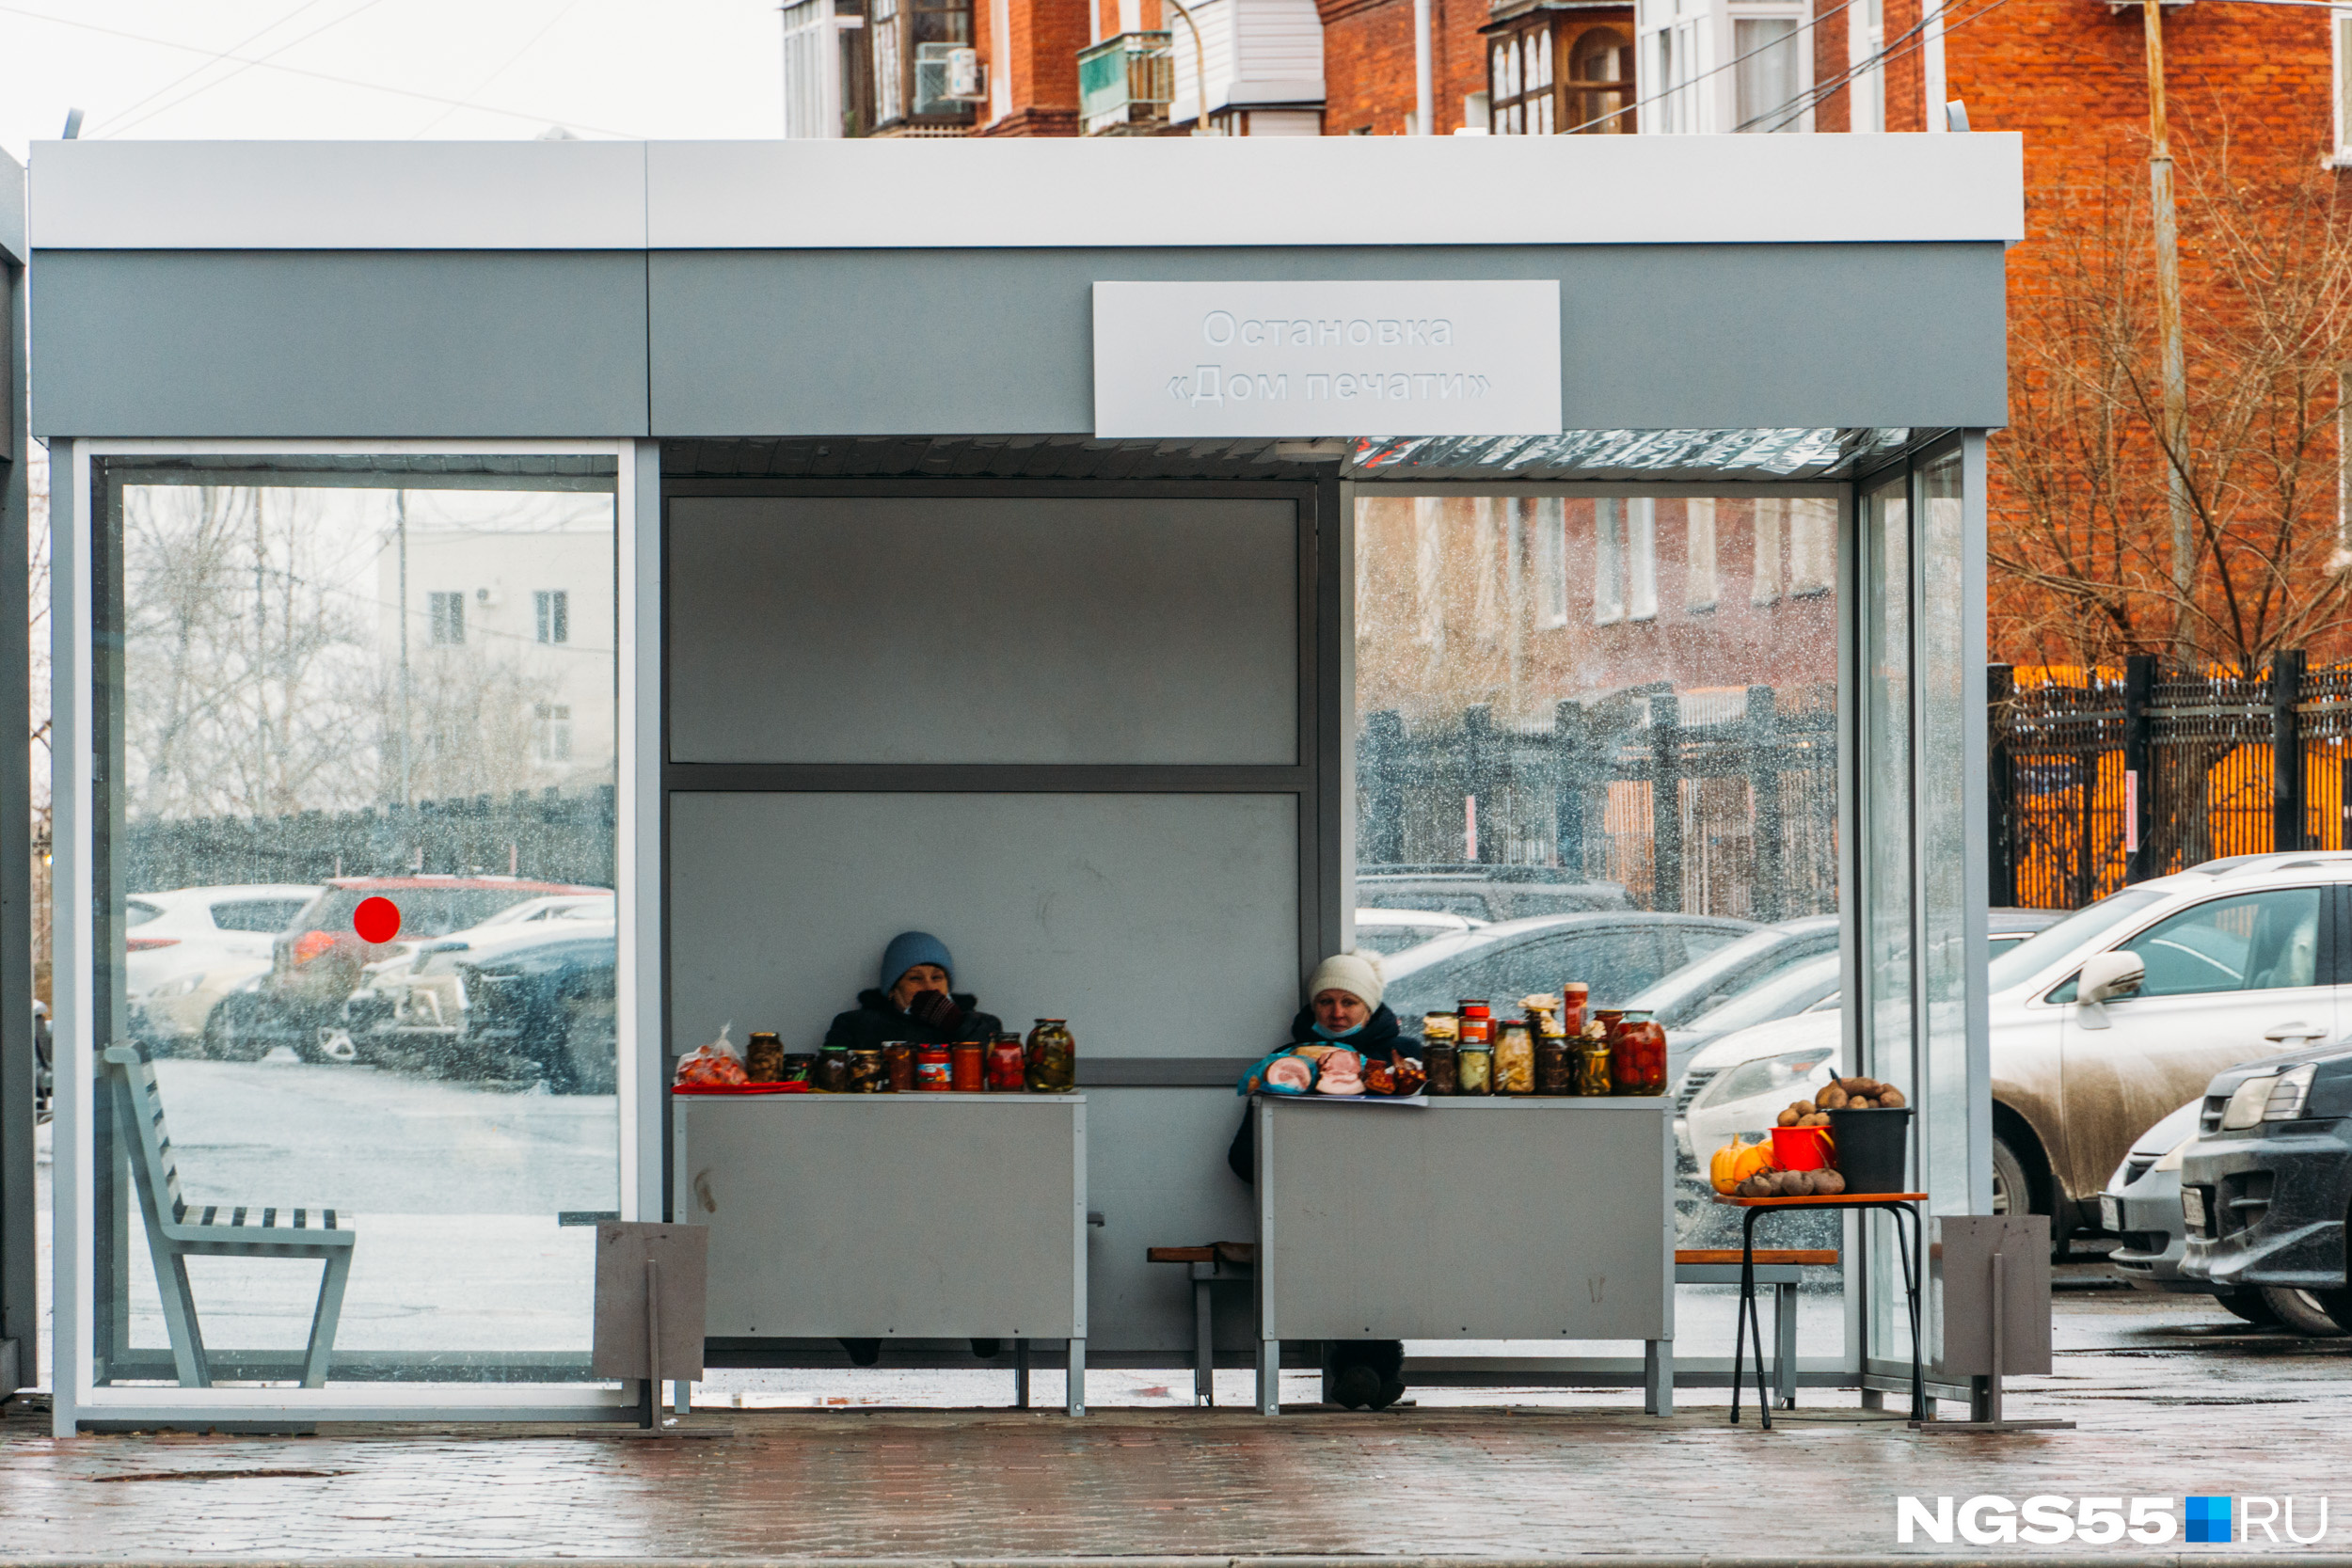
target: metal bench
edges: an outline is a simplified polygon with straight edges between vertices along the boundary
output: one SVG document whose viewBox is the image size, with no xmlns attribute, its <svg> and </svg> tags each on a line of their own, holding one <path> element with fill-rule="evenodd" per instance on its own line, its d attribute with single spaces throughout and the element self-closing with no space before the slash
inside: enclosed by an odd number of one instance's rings
<svg viewBox="0 0 2352 1568">
<path fill-rule="evenodd" d="M 1193 1288 L 1195 1405 L 1214 1406 L 1214 1310 L 1212 1288 L 1216 1283 L 1254 1278 L 1254 1245 L 1248 1243 L 1218 1243 L 1206 1245 L 1148 1248 L 1149 1262 L 1187 1264 Z M 1836 1264 L 1840 1257 L 1836 1249 L 1760 1249 L 1756 1253 L 1756 1283 L 1772 1287 L 1775 1306 L 1773 1384 L 1776 1397 L 1784 1408 L 1795 1407 L 1797 1297 L 1804 1266 Z M 1741 1249 L 1677 1249 L 1675 1275 L 1676 1284 L 1740 1284 Z"/>
<path fill-rule="evenodd" d="M 107 1071 L 115 1084 L 115 1126 L 134 1176 L 180 1384 L 184 1386 L 211 1386 L 209 1368 L 185 1267 L 188 1256 L 223 1256 L 323 1259 L 323 1275 L 304 1362 L 303 1386 L 321 1387 L 325 1383 L 356 1239 L 354 1231 L 339 1227 L 335 1211 L 251 1206 L 190 1206 L 183 1196 L 152 1066 L 132 1046 L 112 1046 L 103 1053 Z"/>
</svg>

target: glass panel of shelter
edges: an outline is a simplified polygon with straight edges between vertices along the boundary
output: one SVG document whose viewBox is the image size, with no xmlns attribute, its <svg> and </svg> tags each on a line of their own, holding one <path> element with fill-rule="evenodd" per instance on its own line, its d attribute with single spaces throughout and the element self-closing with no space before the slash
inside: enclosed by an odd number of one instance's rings
<svg viewBox="0 0 2352 1568">
<path fill-rule="evenodd" d="M 1519 993 L 1585 979 L 1597 1005 L 1627 1002 L 1646 986 L 1666 1017 L 1681 1106 L 1676 1214 L 1680 1247 L 1738 1245 L 1737 1213 L 1712 1202 L 1700 1170 L 1714 1148 L 1736 1133 L 1756 1133 L 1838 1066 L 1839 772 L 1839 502 L 1832 493 L 1728 483 L 1714 494 L 1399 495 L 1361 485 L 1356 511 L 1357 907 L 1438 910 L 1439 887 L 1486 881 L 1492 896 L 1441 911 L 1486 921 L 1541 914 L 1558 922 L 1433 960 L 1407 946 L 1389 957 L 1391 1001 L 1407 1026 L 1468 995 L 1515 1008 Z M 1580 923 L 1609 927 L 1608 909 L 1664 911 L 1672 953 L 1644 970 L 1605 946 L 1578 953 L 1587 968 L 1555 974 L 1543 966 Z M 1687 1369 L 1730 1362 L 1736 1290 L 1693 1284 L 1677 1290 L 1677 1361 Z M 1800 1305 L 1802 1355 L 1810 1365 L 1843 1365 L 1849 1353 L 1842 1268 L 1810 1269 Z M 1773 1246 L 1838 1246 L 1835 1218 L 1786 1215 L 1767 1232 Z M 1714 1008 L 1764 1028 L 1709 1056 Z M 1780 985 L 1759 1020 L 1738 1014 L 1734 1002 L 1771 981 Z M 1574 1356 L 1623 1355 L 1625 1346 L 1577 1345 Z M 1734 971 L 1691 990 L 1713 960 Z"/>
<path fill-rule="evenodd" d="M 214 1385 L 282 1386 L 302 1381 L 324 1256 L 237 1256 L 209 1243 L 352 1236 L 327 1380 L 587 1382 L 595 1219 L 620 1209 L 614 971 L 616 462 L 609 457 L 482 461 L 101 459 L 93 476 L 99 742 L 94 1041 L 135 1049 L 141 1064 L 98 1063 L 92 1360 L 96 1386 L 187 1382 L 191 1319 Z M 167 1117 L 160 1157 L 137 1139 L 128 1105 Z M 243 914 L 248 903 L 280 914 L 264 931 Z"/>
</svg>

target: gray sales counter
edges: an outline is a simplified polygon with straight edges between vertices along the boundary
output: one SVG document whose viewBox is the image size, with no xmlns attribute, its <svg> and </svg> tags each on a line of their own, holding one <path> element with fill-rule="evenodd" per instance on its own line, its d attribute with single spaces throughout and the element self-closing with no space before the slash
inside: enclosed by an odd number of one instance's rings
<svg viewBox="0 0 2352 1568">
<path fill-rule="evenodd" d="M 1087 1323 L 1087 1102 L 1085 1095 L 899 1093 L 672 1097 L 675 1175 L 680 1220 L 710 1228 L 706 1336 L 713 1341 L 996 1338 L 1015 1343 L 1025 1370 L 1027 1340 L 1067 1340 L 1069 1414 L 1083 1414 Z"/>
<path fill-rule="evenodd" d="M 1671 1415 L 1674 1291 L 1673 1152 L 1669 1098 L 1448 1098 L 1417 1106 L 1323 1101 L 1262 1096 L 1257 1125 L 1258 1406 L 1276 1415 L 1280 1341 L 1312 1339 L 1644 1340 L 1647 1409 Z"/>
</svg>

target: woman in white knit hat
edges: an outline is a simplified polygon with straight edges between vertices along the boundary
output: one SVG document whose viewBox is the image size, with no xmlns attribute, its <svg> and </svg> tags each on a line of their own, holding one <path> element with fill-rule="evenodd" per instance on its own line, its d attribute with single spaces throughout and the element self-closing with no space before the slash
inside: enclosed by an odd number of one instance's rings
<svg viewBox="0 0 2352 1568">
<path fill-rule="evenodd" d="M 1384 982 L 1377 954 L 1348 952 L 1327 957 L 1308 977 L 1308 1005 L 1292 1020 L 1288 1044 L 1332 1043 L 1372 1057 L 1385 1057 L 1403 1037 L 1399 1022 L 1383 1002 Z M 1401 1375 L 1404 1347 L 1398 1341 L 1334 1341 L 1327 1346 L 1328 1386 L 1332 1397 L 1344 1407 L 1381 1409 L 1394 1402 L 1406 1389 Z M 1255 1101 L 1253 1097 L 1228 1151 L 1228 1164 L 1242 1180 L 1254 1183 Z M 1406 1048 L 1417 1051 L 1417 1043 L 1406 1040 Z"/>
</svg>

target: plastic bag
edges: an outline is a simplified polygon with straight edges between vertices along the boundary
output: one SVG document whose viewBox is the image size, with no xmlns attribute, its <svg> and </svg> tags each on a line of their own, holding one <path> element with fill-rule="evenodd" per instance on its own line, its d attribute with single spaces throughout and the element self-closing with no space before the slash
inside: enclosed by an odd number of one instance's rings
<svg viewBox="0 0 2352 1568">
<path fill-rule="evenodd" d="M 728 1037 L 732 1026 L 730 1021 L 722 1027 L 717 1038 L 684 1056 L 678 1062 L 675 1081 L 677 1085 L 692 1086 L 732 1086 L 745 1085 L 750 1081 L 739 1054 Z"/>
</svg>

